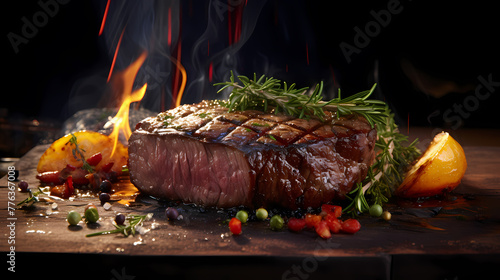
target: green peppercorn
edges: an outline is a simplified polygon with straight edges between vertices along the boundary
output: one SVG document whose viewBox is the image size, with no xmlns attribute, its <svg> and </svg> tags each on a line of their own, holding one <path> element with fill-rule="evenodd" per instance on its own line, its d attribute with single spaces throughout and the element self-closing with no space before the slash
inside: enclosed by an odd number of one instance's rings
<svg viewBox="0 0 500 280">
<path fill-rule="evenodd" d="M 85 218 L 88 223 L 93 223 L 97 222 L 99 218 L 99 214 L 97 208 L 93 207 L 89 207 L 85 212 Z"/>
<path fill-rule="evenodd" d="M 241 210 L 239 211 L 238 211 L 235 217 L 243 223 L 246 223 L 248 218 L 248 213 L 246 211 L 242 210 Z"/>
<path fill-rule="evenodd" d="M 267 210 L 263 208 L 259 208 L 258 210 L 257 208 L 256 215 L 257 219 L 262 220 L 266 220 L 268 216 L 268 214 Z"/>
<path fill-rule="evenodd" d="M 67 218 L 68 223 L 73 226 L 78 224 L 81 220 L 81 215 L 77 212 L 73 210 L 68 213 Z"/>
<path fill-rule="evenodd" d="M 370 215 L 374 217 L 379 217 L 381 216 L 383 211 L 382 207 L 378 204 L 374 204 L 370 207 L 369 211 Z"/>
<path fill-rule="evenodd" d="M 281 216 L 277 215 L 274 215 L 270 220 L 270 226 L 272 230 L 278 231 L 282 229 L 284 225 L 284 221 Z"/>
</svg>

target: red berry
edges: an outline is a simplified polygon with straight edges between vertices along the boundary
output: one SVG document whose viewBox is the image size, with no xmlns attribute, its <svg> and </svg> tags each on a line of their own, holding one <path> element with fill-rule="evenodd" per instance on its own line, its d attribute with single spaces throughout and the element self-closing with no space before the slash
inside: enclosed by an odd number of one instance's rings
<svg viewBox="0 0 500 280">
<path fill-rule="evenodd" d="M 344 232 L 353 234 L 359 231 L 361 227 L 360 222 L 355 219 L 349 219 L 343 222 L 342 221 L 342 225 L 341 230 Z"/>
<path fill-rule="evenodd" d="M 27 192 L 28 190 L 29 185 L 26 181 L 23 181 L 19 182 L 18 186 L 21 192 Z"/>
<path fill-rule="evenodd" d="M 241 221 L 235 217 L 231 219 L 229 223 L 229 228 L 232 234 L 237 235 L 241 234 L 242 232 L 242 230 Z"/>
<path fill-rule="evenodd" d="M 301 230 L 306 226 L 306 222 L 304 219 L 292 218 L 288 220 L 288 226 L 289 230 L 296 232 L 300 231 Z"/>
<path fill-rule="evenodd" d="M 96 166 L 102 159 L 102 154 L 99 152 L 90 157 L 86 160 L 88 164 L 92 166 Z"/>
</svg>

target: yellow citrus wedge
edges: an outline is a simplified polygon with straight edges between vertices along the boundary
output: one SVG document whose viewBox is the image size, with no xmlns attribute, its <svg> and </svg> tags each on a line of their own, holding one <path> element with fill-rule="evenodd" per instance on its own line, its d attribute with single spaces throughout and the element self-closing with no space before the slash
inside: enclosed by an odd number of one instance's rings
<svg viewBox="0 0 500 280">
<path fill-rule="evenodd" d="M 409 198 L 425 197 L 443 194 L 451 191 L 459 185 L 463 177 L 467 167 L 466 157 L 463 149 L 459 143 L 446 132 L 442 132 L 436 135 L 424 153 L 418 160 L 414 166 L 409 170 L 403 182 L 397 189 L 395 193 L 397 196 Z"/>
<path fill-rule="evenodd" d="M 84 150 L 83 154 L 86 159 L 99 152 L 102 154 L 102 160 L 95 166 L 95 170 L 98 171 L 104 166 L 113 161 L 113 167 L 109 170 L 121 173 L 122 166 L 127 164 L 128 156 L 128 151 L 126 147 L 118 141 L 117 147 L 112 157 L 111 156 L 114 142 L 113 139 L 108 136 L 96 132 L 88 131 L 80 131 L 74 133 L 80 150 Z M 68 141 L 73 137 L 69 134 L 52 143 L 50 147 L 44 152 L 39 161 L 37 166 L 37 170 L 39 173 L 51 171 L 60 171 L 69 164 L 77 168 L 82 166 L 83 162 L 76 159 L 73 155 L 73 150 L 76 146 Z"/>
</svg>

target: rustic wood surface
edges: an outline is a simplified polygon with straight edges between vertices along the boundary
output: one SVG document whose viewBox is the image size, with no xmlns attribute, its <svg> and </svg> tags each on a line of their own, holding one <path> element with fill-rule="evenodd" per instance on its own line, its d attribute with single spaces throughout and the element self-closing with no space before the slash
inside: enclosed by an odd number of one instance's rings
<svg viewBox="0 0 500 280">
<path fill-rule="evenodd" d="M 36 259 L 45 254 L 65 256 L 69 254 L 107 256 L 118 258 L 140 256 L 144 257 L 140 263 L 144 266 L 149 262 L 144 258 L 158 256 L 167 257 L 184 256 L 199 257 L 216 256 L 225 259 L 238 256 L 259 263 L 254 257 L 274 260 L 272 269 L 264 264 L 256 267 L 271 270 L 278 269 L 275 275 L 283 276 L 294 263 L 317 270 L 335 258 L 337 266 L 347 259 L 375 260 L 372 264 L 382 263 L 375 271 L 380 271 L 387 276 L 402 273 L 397 267 L 412 268 L 416 259 L 422 263 L 423 256 L 444 256 L 448 258 L 460 255 L 480 263 L 483 259 L 495 265 L 500 264 L 500 147 L 486 146 L 464 146 L 469 166 L 460 186 L 445 200 L 426 203 L 412 203 L 397 201 L 389 205 L 393 218 L 388 221 L 366 216 L 359 218 L 363 228 L 354 235 L 338 234 L 325 241 L 312 232 L 291 233 L 287 229 L 276 233 L 270 230 L 267 222 L 252 221 L 243 226 L 243 235 L 232 237 L 224 221 L 230 216 L 227 212 L 201 209 L 193 206 L 179 206 L 183 219 L 174 222 L 166 221 L 165 206 L 155 200 L 139 196 L 135 203 L 127 206 L 115 202 L 108 212 L 98 205 L 101 218 L 97 224 L 87 225 L 82 222 L 77 226 L 68 226 L 66 215 L 71 209 L 83 213 L 84 206 L 91 202 L 99 205 L 98 197 L 80 197 L 73 200 L 56 201 L 58 208 L 51 211 L 51 204 L 42 202 L 27 210 L 18 209 L 10 216 L 8 209 L 8 182 L 6 176 L 0 180 L 0 215 L 2 239 L 0 246 L 2 252 L 10 252 L 8 238 L 13 234 L 6 225 L 15 222 L 15 251 L 18 256 L 26 255 L 29 260 Z M 153 219 L 144 224 L 147 233 L 126 237 L 118 234 L 85 238 L 86 234 L 104 230 L 113 229 L 112 220 L 118 212 L 137 214 L 154 213 Z M 35 178 L 37 161 L 47 146 L 38 146 L 25 155 L 15 166 L 19 173 L 19 179 L 27 181 L 32 189 L 39 185 Z M 22 201 L 28 195 L 15 190 L 15 203 Z M 316 262 L 304 263 L 308 258 Z"/>
</svg>

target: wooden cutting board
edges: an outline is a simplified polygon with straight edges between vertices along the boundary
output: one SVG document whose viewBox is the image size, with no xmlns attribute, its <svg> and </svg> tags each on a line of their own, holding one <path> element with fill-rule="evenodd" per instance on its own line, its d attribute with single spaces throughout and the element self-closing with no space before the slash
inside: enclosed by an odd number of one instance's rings
<svg viewBox="0 0 500 280">
<path fill-rule="evenodd" d="M 435 258 L 443 264 L 448 260 L 460 256 L 477 264 L 486 259 L 488 264 L 500 265 L 500 147 L 464 147 L 468 163 L 468 169 L 460 186 L 446 200 L 423 203 L 394 202 L 387 206 L 392 213 L 392 218 L 389 222 L 366 215 L 359 218 L 363 228 L 354 235 L 338 234 L 324 241 L 311 231 L 292 233 L 287 230 L 276 232 L 270 230 L 268 222 L 252 221 L 243 226 L 243 235 L 232 236 L 225 221 L 232 214 L 227 212 L 180 205 L 179 210 L 184 219 L 172 222 L 165 219 L 165 206 L 153 199 L 140 197 L 129 206 L 114 202 L 109 212 L 98 206 L 101 220 L 95 225 L 80 224 L 75 227 L 68 226 L 66 215 L 71 209 L 83 213 L 84 206 L 91 202 L 99 205 L 98 197 L 80 197 L 73 200 L 57 201 L 57 209 L 52 209 L 51 204 L 39 202 L 33 208 L 12 210 L 7 208 L 10 201 L 7 176 L 0 180 L 0 215 L 2 239 L 0 247 L 3 252 L 11 251 L 8 237 L 15 240 L 15 253 L 29 262 L 47 255 L 52 258 L 72 256 L 79 260 L 89 255 L 99 261 L 106 257 L 115 261 L 107 261 L 116 265 L 114 270 L 120 272 L 119 263 L 128 264 L 129 270 L 137 274 L 134 263 L 149 267 L 155 258 L 169 258 L 170 263 L 177 263 L 171 259 L 187 255 L 193 258 L 193 267 L 206 267 L 196 260 L 202 259 L 211 264 L 234 264 L 239 259 L 267 270 L 284 279 L 302 279 L 291 269 L 294 264 L 306 271 L 315 270 L 307 276 L 322 275 L 320 271 L 347 266 L 350 260 L 361 260 L 375 272 L 382 273 L 387 278 L 414 268 L 413 276 L 418 276 L 429 259 Z M 154 213 L 153 219 L 145 223 L 146 234 L 126 237 L 119 235 L 85 237 L 86 234 L 113 229 L 112 220 L 118 212 L 137 214 Z M 39 185 L 35 178 L 37 161 L 48 146 L 37 146 L 17 162 L 15 169 L 19 171 L 19 179 L 27 181 L 32 189 Z M 22 201 L 28 195 L 15 190 L 15 203 Z M 220 261 L 207 260 L 203 258 L 218 256 Z M 19 269 L 27 269 L 27 264 L 19 263 Z M 177 262 L 178 266 L 190 269 L 185 265 Z M 107 275 L 113 274 L 113 270 L 107 269 Z M 139 260 L 128 257 L 142 256 Z M 7 228 L 14 223 L 16 229 Z M 355 270 L 359 274 L 367 271 Z"/>
</svg>

